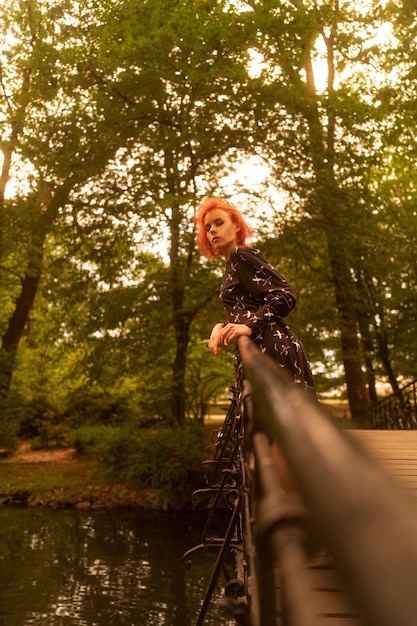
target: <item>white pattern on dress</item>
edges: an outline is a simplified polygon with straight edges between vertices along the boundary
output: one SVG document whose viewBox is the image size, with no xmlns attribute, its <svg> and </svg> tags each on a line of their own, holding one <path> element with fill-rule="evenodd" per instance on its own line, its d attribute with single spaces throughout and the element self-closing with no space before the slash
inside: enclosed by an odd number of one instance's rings
<svg viewBox="0 0 417 626">
<path fill-rule="evenodd" d="M 292 373 L 294 382 L 302 383 L 306 389 L 315 389 L 312 375 L 308 365 L 308 360 L 301 342 L 292 332 L 283 319 L 291 312 L 296 303 L 296 295 L 289 284 L 266 260 L 261 253 L 251 248 L 242 246 L 234 249 L 226 265 L 226 271 L 220 291 L 220 295 L 229 321 L 235 323 L 245 323 L 252 331 L 251 339 L 260 347 L 262 352 L 271 355 L 279 366 Z"/>
</svg>

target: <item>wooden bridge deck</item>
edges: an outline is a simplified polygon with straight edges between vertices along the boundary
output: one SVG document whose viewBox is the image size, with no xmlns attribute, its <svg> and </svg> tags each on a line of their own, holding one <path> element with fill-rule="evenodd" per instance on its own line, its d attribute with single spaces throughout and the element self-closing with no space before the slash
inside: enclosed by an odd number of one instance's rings
<svg viewBox="0 0 417 626">
<path fill-rule="evenodd" d="M 352 434 L 374 459 L 383 466 L 384 470 L 394 477 L 399 483 L 399 488 L 404 487 L 417 497 L 417 431 L 379 431 L 365 430 L 363 431 L 352 431 Z M 365 626 L 356 611 L 351 601 L 347 598 L 331 559 L 329 555 L 323 551 L 312 560 L 310 569 L 313 597 L 319 617 L 319 623 L 325 626 Z"/>
</svg>

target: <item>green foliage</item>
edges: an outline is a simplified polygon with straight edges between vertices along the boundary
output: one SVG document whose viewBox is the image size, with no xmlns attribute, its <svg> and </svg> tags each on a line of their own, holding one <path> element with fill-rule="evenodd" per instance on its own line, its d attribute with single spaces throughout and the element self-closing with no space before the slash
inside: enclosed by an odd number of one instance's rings
<svg viewBox="0 0 417 626">
<path fill-rule="evenodd" d="M 378 376 L 415 376 L 416 275 L 414 258 L 416 223 L 415 123 L 416 119 L 416 23 L 406 5 L 371 3 L 365 12 L 352 2 L 336 12 L 334 2 L 252 2 L 250 11 L 239 11 L 235 2 L 198 0 L 127 0 L 122 6 L 109 0 L 54 5 L 36 0 L 27 5 L 11 0 L 0 18 L 4 99 L 0 102 L 3 168 L 0 195 L 0 334 L 10 348 L 0 387 L 13 369 L 12 398 L 24 433 L 47 443 L 67 439 L 63 425 L 140 423 L 171 418 L 173 392 L 185 400 L 186 414 L 200 417 L 209 398 L 228 385 L 229 354 L 216 361 L 204 348 L 213 323 L 223 318 L 217 295 L 222 269 L 197 258 L 191 218 L 197 201 L 208 192 L 227 196 L 239 189 L 238 203 L 246 209 L 252 191 L 258 217 L 267 210 L 262 229 L 273 237 L 265 243 L 265 253 L 294 285 L 299 295 L 298 307 L 290 321 L 322 376 L 321 389 L 343 378 L 340 320 L 349 304 L 350 330 L 362 340 L 361 367 Z M 265 200 L 265 190 L 246 183 L 236 167 L 236 185 L 226 178 L 238 154 L 244 161 L 255 153 L 266 162 L 273 205 L 287 205 L 274 215 Z M 338 261 L 343 263 L 350 283 L 342 304 L 335 305 Z M 391 25 L 396 39 L 387 36 L 376 45 L 379 27 Z M 248 58 L 257 52 L 262 63 L 248 74 Z M 41 282 L 23 290 L 42 268 Z"/>
<path fill-rule="evenodd" d="M 32 449 L 37 450 L 67 448 L 71 446 L 73 435 L 73 430 L 66 422 L 52 423 L 44 422 L 39 429 L 38 435 L 31 440 L 31 445 Z"/>
<path fill-rule="evenodd" d="M 214 357 L 208 350 L 207 341 L 196 339 L 192 341 L 190 351 L 188 355 L 186 385 L 187 393 L 187 415 L 196 419 L 203 420 L 208 410 L 209 403 L 217 396 L 224 393 L 225 389 L 229 388 L 233 380 L 233 362 L 235 350 L 234 345 L 229 349 L 221 349 L 219 358 Z"/>
<path fill-rule="evenodd" d="M 58 423 L 60 418 L 59 412 L 45 396 L 40 395 L 33 397 L 29 400 L 18 402 L 12 406 L 9 410 L 17 424 L 19 424 L 19 434 L 24 439 L 33 439 L 39 436 L 41 431 L 47 428 L 47 424 Z"/>
<path fill-rule="evenodd" d="M 166 503 L 175 496 L 183 494 L 190 476 L 199 466 L 204 455 L 204 429 L 196 423 L 189 423 L 185 427 L 172 429 L 164 427 L 137 430 L 132 428 L 97 426 L 82 427 L 77 430 L 74 440 L 74 446 L 78 453 L 86 454 L 102 463 L 107 474 L 116 480 L 138 486 L 148 486 L 161 492 Z"/>
<path fill-rule="evenodd" d="M 107 426 L 100 424 L 93 425 L 87 425 L 81 426 L 75 431 L 72 442 L 73 447 L 78 454 L 94 457 L 100 457 L 101 453 L 101 446 L 108 447 L 108 443 L 105 442 L 111 441 L 118 437 L 129 439 L 131 433 L 127 434 L 127 429 L 123 430 L 121 427 Z"/>
<path fill-rule="evenodd" d="M 7 407 L 3 413 L 3 419 L 0 425 L 13 424 L 13 430 L 18 439 L 15 448 L 20 440 L 30 440 L 32 448 L 43 449 L 53 449 L 67 447 L 71 445 L 73 422 L 66 419 L 59 408 L 51 403 L 47 396 L 39 395 L 24 399 L 17 396 L 10 398 Z"/>
<path fill-rule="evenodd" d="M 130 421 L 133 419 L 133 413 L 128 396 L 117 394 L 113 391 L 104 391 L 93 387 L 92 389 L 79 389 L 67 397 L 66 419 L 75 426 L 82 424 L 93 424 L 112 425 Z"/>
<path fill-rule="evenodd" d="M 13 418 L 12 414 L 8 409 L 8 407 L 4 400 L 0 399 L 0 456 L 6 456 L 10 455 L 17 450 L 19 443 L 18 423 Z"/>
</svg>

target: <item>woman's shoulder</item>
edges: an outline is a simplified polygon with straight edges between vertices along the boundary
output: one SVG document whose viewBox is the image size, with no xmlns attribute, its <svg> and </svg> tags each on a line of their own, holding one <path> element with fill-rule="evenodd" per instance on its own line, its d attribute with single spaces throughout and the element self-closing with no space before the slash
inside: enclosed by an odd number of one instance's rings
<svg viewBox="0 0 417 626">
<path fill-rule="evenodd" d="M 234 263 L 241 261 L 244 261 L 258 264 L 258 263 L 262 264 L 266 263 L 266 261 L 262 254 L 256 249 L 248 246 L 236 246 L 232 251 L 230 256 L 230 260 Z"/>
<path fill-rule="evenodd" d="M 251 247 L 241 245 L 243 246 L 238 246 L 233 249 L 231 255 L 237 258 L 253 257 L 260 256 L 260 252 L 257 250 Z"/>
</svg>

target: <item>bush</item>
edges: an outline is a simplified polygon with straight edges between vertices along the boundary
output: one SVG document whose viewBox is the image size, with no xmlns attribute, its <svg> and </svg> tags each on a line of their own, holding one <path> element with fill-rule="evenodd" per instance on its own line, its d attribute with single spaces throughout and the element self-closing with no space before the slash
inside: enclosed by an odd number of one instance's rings
<svg viewBox="0 0 417 626">
<path fill-rule="evenodd" d="M 0 401 L 0 456 L 10 456 L 16 451 L 19 445 L 18 433 L 18 429 L 16 421 L 12 420 L 9 413 L 5 410 L 4 403 Z"/>
<path fill-rule="evenodd" d="M 115 427 L 123 427 L 127 423 L 146 428 L 156 425 L 162 421 L 162 418 L 150 412 L 143 411 L 137 403 L 133 401 L 131 397 L 120 392 L 106 391 L 102 391 L 94 388 L 89 390 L 78 390 L 68 397 L 66 403 L 67 406 L 64 418 L 66 422 L 76 428 L 81 427 L 87 424 L 92 425 L 103 425 Z"/>
<path fill-rule="evenodd" d="M 125 469 L 126 479 L 144 484 L 149 484 L 155 488 L 161 488 L 170 492 L 174 490 L 182 490 L 190 472 L 198 466 L 203 458 L 204 448 L 203 429 L 195 425 L 182 428 L 172 429 L 166 428 L 143 433 L 136 443 L 135 449 L 131 451 L 128 464 Z"/>
<path fill-rule="evenodd" d="M 32 448 L 37 449 L 54 449 L 71 445 L 72 433 L 71 427 L 63 418 L 60 409 L 52 404 L 43 396 L 39 395 L 29 400 L 21 400 L 15 397 L 3 414 L 5 419 L 15 424 L 15 431 L 19 438 L 25 440 L 31 440 Z"/>
<path fill-rule="evenodd" d="M 184 493 L 186 484 L 193 471 L 198 468 L 204 455 L 204 429 L 201 425 L 194 424 L 181 428 L 160 428 L 149 430 L 137 429 L 134 433 L 131 428 L 96 426 L 83 427 L 77 430 L 74 446 L 77 451 L 97 459 L 105 464 L 107 473 L 112 477 L 131 485 L 149 486 L 162 492 L 164 503 L 169 502 L 171 498 Z"/>
<path fill-rule="evenodd" d="M 65 448 L 71 446 L 73 437 L 71 428 L 64 423 L 51 423 L 45 422 L 39 429 L 38 436 L 33 438 L 31 443 L 32 449 L 39 450 Z"/>
<path fill-rule="evenodd" d="M 111 442 L 119 433 L 123 432 L 121 427 L 108 426 L 101 424 L 80 426 L 75 432 L 72 444 L 78 454 L 89 456 L 93 458 L 100 458 L 102 455 L 102 448 L 106 449 L 111 446 Z"/>
<path fill-rule="evenodd" d="M 67 399 L 67 420 L 76 425 L 88 423 L 91 424 L 103 424 L 107 425 L 120 424 L 128 420 L 132 417 L 132 413 L 127 398 L 121 397 L 97 390 L 92 390 L 88 393 L 84 392 L 82 393 L 78 392 L 71 397 Z"/>
<path fill-rule="evenodd" d="M 58 424 L 61 418 L 60 411 L 55 407 L 43 396 L 39 396 L 25 401 L 17 402 L 9 407 L 8 415 L 19 425 L 19 436 L 24 439 L 32 439 L 40 436 L 40 432 L 52 424 Z"/>
</svg>

